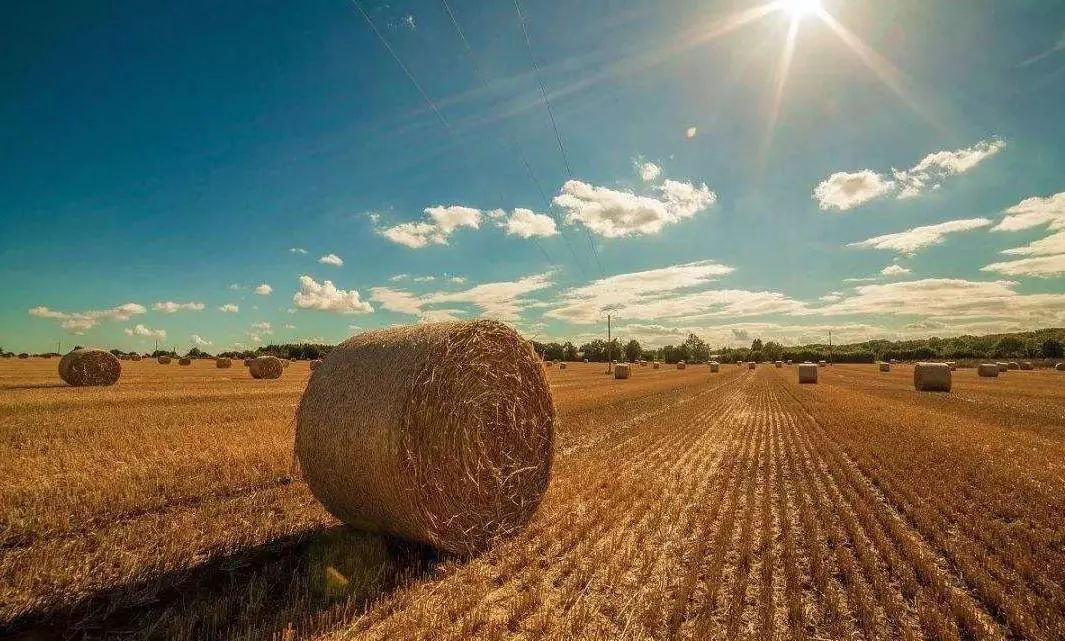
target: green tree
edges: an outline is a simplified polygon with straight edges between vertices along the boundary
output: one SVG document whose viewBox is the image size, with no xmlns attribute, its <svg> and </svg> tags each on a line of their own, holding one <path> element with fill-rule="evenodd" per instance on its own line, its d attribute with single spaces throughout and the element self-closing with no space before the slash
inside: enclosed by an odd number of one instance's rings
<svg viewBox="0 0 1065 641">
<path fill-rule="evenodd" d="M 1041 353 L 1044 358 L 1048 358 L 1057 359 L 1065 356 L 1065 348 L 1060 340 L 1052 338 L 1050 338 L 1042 342 L 1041 349 Z"/>
<path fill-rule="evenodd" d="M 1024 352 L 1024 344 L 1022 340 L 1012 335 L 1008 335 L 1003 337 L 995 344 L 995 356 L 1002 357 L 1023 356 Z"/>
<path fill-rule="evenodd" d="M 687 359 L 696 362 L 703 362 L 709 360 L 710 351 L 709 347 L 703 340 L 693 333 L 690 333 L 685 342 L 684 347 L 687 353 Z"/>
<path fill-rule="evenodd" d="M 630 362 L 635 362 L 642 356 L 642 348 L 638 341 L 632 339 L 626 344 L 624 349 L 625 359 Z"/>
<path fill-rule="evenodd" d="M 763 341 L 759 338 L 757 338 L 752 341 L 751 348 L 750 347 L 751 352 L 763 352 Z"/>
</svg>

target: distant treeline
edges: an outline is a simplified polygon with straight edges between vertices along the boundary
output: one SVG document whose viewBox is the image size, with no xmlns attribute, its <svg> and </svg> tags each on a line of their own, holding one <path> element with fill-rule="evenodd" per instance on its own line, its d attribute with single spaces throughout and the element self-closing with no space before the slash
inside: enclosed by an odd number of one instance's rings
<svg viewBox="0 0 1065 641">
<path fill-rule="evenodd" d="M 891 359 L 906 361 L 944 359 L 948 360 L 1024 358 L 1061 359 L 1065 356 L 1065 328 L 1050 328 L 1035 331 L 977 336 L 968 335 L 949 338 L 934 337 L 901 341 L 877 340 L 841 345 L 814 344 L 798 346 L 785 346 L 777 342 L 754 339 L 749 347 L 725 347 L 713 348 L 695 334 L 690 334 L 683 343 L 653 349 L 644 347 L 636 340 L 613 339 L 609 342 L 599 339 L 579 345 L 570 341 L 545 343 L 532 340 L 535 349 L 546 360 L 605 362 L 609 360 L 656 360 L 668 363 L 709 361 L 712 356 L 721 362 L 790 360 L 797 361 L 826 360 L 843 363 L 867 363 Z M 252 350 L 220 352 L 219 356 L 242 359 L 268 355 L 295 360 L 322 359 L 334 346 L 314 343 L 297 343 L 265 346 Z M 194 347 L 184 355 L 193 358 L 213 358 L 212 354 Z M 144 355 L 154 357 L 161 355 L 180 356 L 173 350 L 158 350 Z M 112 349 L 112 354 L 123 355 L 135 353 Z M 11 357 L 15 355 L 0 348 L 0 356 Z"/>
</svg>

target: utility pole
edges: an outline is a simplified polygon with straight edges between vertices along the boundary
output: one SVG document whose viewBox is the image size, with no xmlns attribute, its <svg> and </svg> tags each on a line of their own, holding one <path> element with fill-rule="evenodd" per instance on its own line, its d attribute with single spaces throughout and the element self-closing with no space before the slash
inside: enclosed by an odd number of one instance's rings
<svg viewBox="0 0 1065 641">
<path fill-rule="evenodd" d="M 607 313 L 608 329 L 607 354 L 607 374 L 611 373 L 612 348 L 611 327 L 611 314 Z"/>
<path fill-rule="evenodd" d="M 832 336 L 832 332 L 830 328 L 829 332 L 829 363 L 833 362 L 833 351 Z"/>
</svg>

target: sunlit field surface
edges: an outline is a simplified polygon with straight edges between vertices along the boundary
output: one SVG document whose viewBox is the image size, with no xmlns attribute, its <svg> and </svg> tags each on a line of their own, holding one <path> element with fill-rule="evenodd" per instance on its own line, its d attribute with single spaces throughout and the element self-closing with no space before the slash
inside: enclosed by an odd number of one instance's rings
<svg viewBox="0 0 1065 641">
<path fill-rule="evenodd" d="M 279 380 L 252 380 L 238 360 L 231 369 L 216 369 L 212 360 L 162 366 L 152 361 L 124 362 L 122 379 L 111 388 L 69 388 L 56 377 L 57 360 L 0 361 L 0 635 L 28 638 L 289 639 L 305 638 L 414 639 L 1065 639 L 1065 371 L 1009 371 L 997 379 L 979 379 L 973 369 L 958 369 L 950 394 L 916 393 L 907 364 L 882 374 L 872 365 L 826 367 L 818 385 L 798 386 L 794 368 L 724 366 L 714 375 L 703 366 L 634 367 L 630 380 L 614 381 L 598 363 L 547 368 L 558 413 L 555 472 L 542 508 L 526 530 L 471 561 L 440 557 L 427 550 L 344 528 L 319 506 L 302 482 L 292 457 L 295 409 L 309 376 L 308 363 L 294 363 Z"/>
</svg>

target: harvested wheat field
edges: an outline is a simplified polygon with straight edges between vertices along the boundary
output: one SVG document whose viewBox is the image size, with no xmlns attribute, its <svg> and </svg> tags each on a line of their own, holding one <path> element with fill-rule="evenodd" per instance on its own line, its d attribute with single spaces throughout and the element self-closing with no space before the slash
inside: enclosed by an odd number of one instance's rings
<svg viewBox="0 0 1065 641">
<path fill-rule="evenodd" d="M 355 531 L 339 524 L 315 501 L 292 463 L 296 406 L 311 374 L 308 362 L 295 362 L 279 380 L 253 380 L 243 368 L 221 369 L 207 359 L 177 370 L 149 360 L 123 363 L 121 380 L 109 387 L 69 387 L 57 379 L 55 361 L 6 359 L 0 366 L 0 634 L 14 638 L 295 639 L 1061 639 L 1065 637 L 1065 384 L 1062 372 L 1040 369 L 981 379 L 974 368 L 956 370 L 950 394 L 914 392 L 912 365 L 900 364 L 882 373 L 875 364 L 821 368 L 817 384 L 799 386 L 795 367 L 745 367 L 633 368 L 631 378 L 617 381 L 602 363 L 577 363 L 546 370 L 557 412 L 553 474 L 543 501 L 527 528 L 470 559 L 441 556 L 429 549 Z"/>
</svg>

